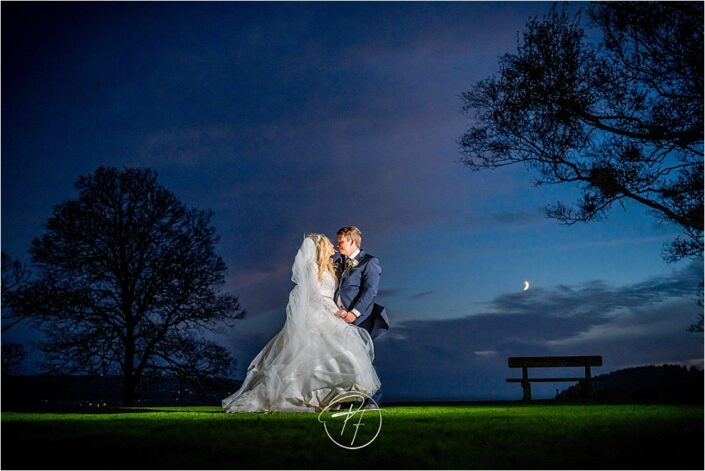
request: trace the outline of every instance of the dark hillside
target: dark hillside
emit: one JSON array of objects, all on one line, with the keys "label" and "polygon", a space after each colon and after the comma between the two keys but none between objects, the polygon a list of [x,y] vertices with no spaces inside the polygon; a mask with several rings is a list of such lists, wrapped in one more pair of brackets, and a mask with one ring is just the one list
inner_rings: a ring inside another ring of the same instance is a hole
[{"label": "dark hillside", "polygon": [[[624,369],[595,377],[593,384],[594,399],[598,402],[683,403],[703,403],[703,371],[693,367],[689,369],[684,366],[676,365],[663,365],[661,366],[646,366]],[[556,396],[556,400],[575,400],[580,398],[580,385],[575,385],[561,392]]]}]

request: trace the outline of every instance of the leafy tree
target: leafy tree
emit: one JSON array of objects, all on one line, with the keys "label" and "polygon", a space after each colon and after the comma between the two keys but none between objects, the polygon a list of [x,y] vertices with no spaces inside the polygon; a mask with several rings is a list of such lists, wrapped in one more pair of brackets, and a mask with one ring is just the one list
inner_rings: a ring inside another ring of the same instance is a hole
[{"label": "leafy tree", "polygon": [[13,293],[29,280],[30,270],[23,264],[19,260],[15,260],[9,255],[3,251],[1,255],[2,259],[2,285],[1,289],[2,319],[2,332],[4,333],[24,319],[16,311],[12,309],[12,301]]},{"label": "leafy tree", "polygon": [[123,403],[133,405],[136,385],[143,379],[166,375],[176,375],[194,385],[205,385],[216,376],[227,374],[232,360],[226,349],[202,337],[204,330],[214,330],[218,324],[244,316],[236,297],[215,290],[223,284],[225,263],[213,250],[218,238],[210,224],[213,212],[187,208],[169,191],[157,183],[155,171],[148,169],[119,169],[99,167],[92,175],[80,177],[75,185],[79,192],[78,199],[66,201],[56,206],[46,225],[46,233],[32,241],[31,254],[40,276],[20,291],[15,302],[17,309],[36,320],[47,338],[42,347],[50,368],[70,373],[121,374],[123,382]]},{"label": "leafy tree", "polygon": [[7,343],[3,342],[1,348],[2,359],[1,363],[2,367],[2,376],[9,376],[17,373],[22,362],[26,358],[27,352],[21,344],[13,343]]},{"label": "leafy tree", "polygon": [[462,95],[463,109],[475,121],[459,141],[464,163],[472,170],[491,169],[521,163],[536,174],[535,185],[574,182],[582,193],[575,207],[560,202],[547,207],[547,215],[568,224],[602,219],[612,205],[630,200],[646,206],[660,219],[679,225],[683,232],[667,246],[664,256],[669,261],[702,256],[703,245],[703,4],[699,2],[608,2],[594,4],[589,11],[590,21],[602,31],[600,41],[587,37],[581,26],[581,11],[574,16],[554,5],[548,15],[530,20],[515,53],[501,57],[499,74],[478,82]]},{"label": "leafy tree", "polygon": [[697,314],[697,321],[689,326],[688,331],[696,333],[703,333],[704,329],[703,320],[704,292],[702,288],[702,283],[700,283],[699,290],[697,296],[696,303],[699,307],[699,311]]},{"label": "leafy tree", "polygon": [[[1,303],[2,317],[2,333],[6,332],[24,319],[24,316],[18,314],[16,310],[12,309],[12,299],[15,292],[19,289],[28,281],[30,274],[30,270],[18,260],[13,260],[12,257],[3,251],[1,255],[2,271]],[[1,349],[2,361],[2,376],[8,376],[17,373],[22,363],[27,356],[27,352],[21,344],[2,341]]]}]

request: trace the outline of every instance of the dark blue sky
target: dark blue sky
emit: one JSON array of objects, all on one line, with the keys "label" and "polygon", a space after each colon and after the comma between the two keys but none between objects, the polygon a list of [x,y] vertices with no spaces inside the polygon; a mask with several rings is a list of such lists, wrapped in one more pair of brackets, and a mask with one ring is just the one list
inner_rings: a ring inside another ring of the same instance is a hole
[{"label": "dark blue sky", "polygon": [[[567,227],[544,217],[542,207],[559,199],[574,201],[578,193],[571,187],[532,187],[530,174],[521,167],[472,174],[460,164],[457,140],[470,123],[460,112],[460,93],[497,70],[497,58],[513,50],[528,18],[549,11],[550,3],[119,3],[21,4],[4,2],[2,11],[2,249],[26,261],[28,248],[59,201],[76,196],[72,182],[102,165],[156,168],[161,182],[189,206],[214,209],[220,252],[228,267],[227,288],[239,295],[250,316],[218,338],[238,357],[240,377],[253,356],[283,324],[292,260],[304,232],[324,232],[333,238],[338,227],[354,223],[365,232],[363,247],[380,258],[384,272],[379,302],[387,306],[394,327],[378,344],[379,371],[389,398],[519,398],[519,386],[505,384],[507,356],[526,354],[603,354],[605,372],[628,366],[669,362],[703,366],[703,337],[684,331],[699,311],[693,300],[702,283],[702,262],[664,263],[660,251],[679,229],[660,223],[636,204],[614,209],[605,222]],[[4,334],[3,339],[31,342],[36,337],[26,325]],[[550,384],[539,393],[551,395],[557,385]],[[26,368],[35,368],[39,357],[32,355]],[[531,289],[522,293],[523,280],[531,281]]]}]

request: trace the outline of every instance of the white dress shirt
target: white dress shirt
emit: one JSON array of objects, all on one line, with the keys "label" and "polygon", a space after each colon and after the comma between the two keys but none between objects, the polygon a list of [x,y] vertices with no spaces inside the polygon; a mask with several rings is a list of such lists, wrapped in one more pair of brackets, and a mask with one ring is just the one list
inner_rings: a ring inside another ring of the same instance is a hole
[{"label": "white dress shirt", "polygon": [[[359,254],[361,249],[357,249],[355,252],[348,257],[346,257],[346,264],[348,259],[355,259]],[[337,302],[338,307],[342,310],[346,310],[346,308],[343,304],[339,293],[338,297]],[[352,309],[352,313],[357,317],[359,317],[361,313],[356,309]]]}]

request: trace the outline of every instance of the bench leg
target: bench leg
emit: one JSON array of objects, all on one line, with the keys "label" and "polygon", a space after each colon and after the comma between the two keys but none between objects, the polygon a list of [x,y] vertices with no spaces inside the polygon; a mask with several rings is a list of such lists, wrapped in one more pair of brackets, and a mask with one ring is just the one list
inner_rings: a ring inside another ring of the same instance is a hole
[{"label": "bench leg", "polygon": [[522,400],[525,401],[531,401],[531,387],[530,382],[526,381],[524,381],[521,383],[523,391],[523,396]]},{"label": "bench leg", "polygon": [[586,366],[585,369],[585,375],[584,390],[585,398],[591,398],[592,396],[591,366]]},{"label": "bench leg", "polygon": [[522,371],[522,381],[521,383],[523,392],[523,396],[522,401],[531,401],[531,387],[530,383],[528,379],[528,368],[523,366]]}]

